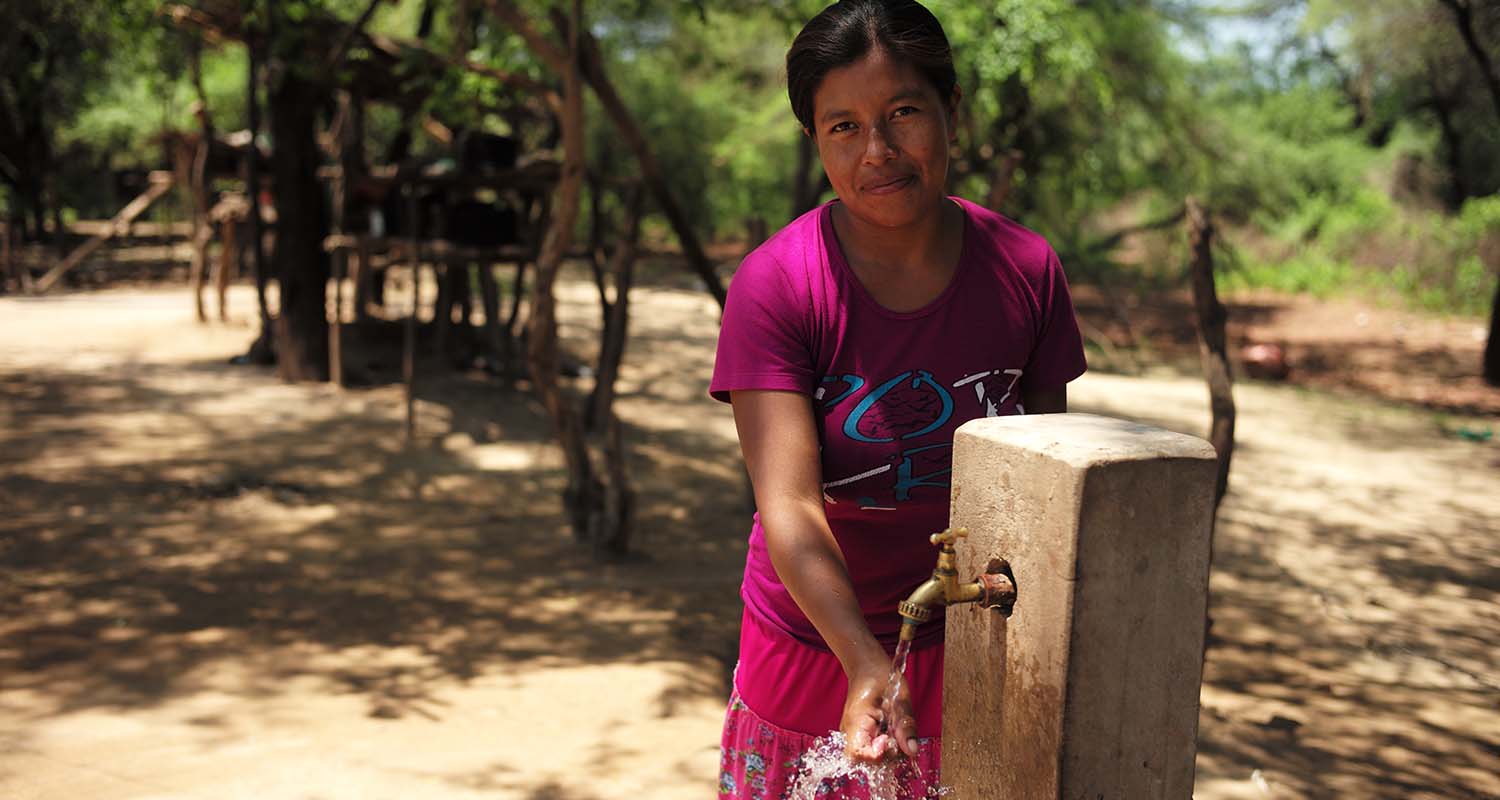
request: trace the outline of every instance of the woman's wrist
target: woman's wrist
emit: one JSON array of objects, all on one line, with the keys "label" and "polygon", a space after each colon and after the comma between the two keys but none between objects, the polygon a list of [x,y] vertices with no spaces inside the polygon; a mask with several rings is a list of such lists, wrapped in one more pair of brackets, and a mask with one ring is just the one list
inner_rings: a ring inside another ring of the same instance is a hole
[{"label": "woman's wrist", "polygon": [[852,684],[858,679],[881,676],[888,673],[891,667],[891,658],[873,636],[869,636],[867,642],[861,642],[846,655],[839,657],[844,670],[846,679]]}]

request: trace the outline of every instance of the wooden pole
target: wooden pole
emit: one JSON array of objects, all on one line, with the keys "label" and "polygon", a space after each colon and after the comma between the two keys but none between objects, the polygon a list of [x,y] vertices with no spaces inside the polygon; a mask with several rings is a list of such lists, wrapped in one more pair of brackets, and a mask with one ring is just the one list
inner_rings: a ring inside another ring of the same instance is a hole
[{"label": "wooden pole", "polygon": [[369,317],[368,306],[370,302],[372,273],[371,254],[367,236],[358,236],[356,242],[353,255],[354,261],[352,270],[353,284],[354,319],[357,324],[366,322]]},{"label": "wooden pole", "polygon": [[452,326],[452,312],[455,304],[460,273],[465,267],[450,262],[434,263],[437,293],[435,301],[432,336],[429,345],[433,353],[437,355],[440,361],[446,358],[449,336]]},{"label": "wooden pole", "polygon": [[1212,255],[1213,227],[1207,215],[1196,199],[1189,197],[1186,202],[1192,260],[1191,271],[1202,364],[1209,391],[1212,419],[1209,439],[1218,454],[1219,465],[1215,493],[1215,507],[1219,504],[1227,490],[1233,448],[1236,411],[1232,394],[1232,377],[1227,351],[1227,311],[1217,298]]},{"label": "wooden pole", "polygon": [[[344,233],[351,204],[352,184],[358,177],[355,164],[351,164],[356,138],[362,136],[359,123],[354,118],[358,112],[357,103],[349,91],[341,90],[337,95],[339,122],[339,157],[341,166],[331,188],[331,231],[335,236]],[[333,295],[329,350],[330,380],[341,389],[346,385],[342,361],[342,291],[344,278],[347,272],[348,252],[347,248],[338,248],[332,255],[332,269]]]},{"label": "wooden pole", "polygon": [[230,284],[237,276],[240,249],[238,239],[238,215],[229,215],[220,222],[221,237],[221,248],[218,268],[215,274],[215,288],[217,297],[218,315],[221,322],[227,321],[227,293]]},{"label": "wooden pole", "polygon": [[416,437],[414,395],[416,335],[417,319],[420,302],[420,268],[417,191],[414,185],[408,184],[405,188],[407,195],[410,257],[411,263],[411,288],[412,296],[410,310],[406,320],[403,353],[403,378],[405,386],[406,437],[407,444],[413,443]]},{"label": "wooden pole", "polygon": [[15,260],[12,240],[14,225],[11,221],[3,222],[4,235],[0,240],[0,264],[3,264],[3,271],[8,283],[17,291],[21,289],[21,283]]},{"label": "wooden pole", "polygon": [[109,239],[126,231],[130,223],[170,189],[174,182],[172,172],[154,171],[149,174],[149,185],[147,190],[133,200],[113,218],[105,229],[80,245],[35,284],[34,289],[35,293],[44,293],[53,287],[62,276],[79,264]]},{"label": "wooden pole", "polygon": [[484,329],[487,352],[486,362],[493,367],[502,356],[502,348],[499,291],[494,272],[494,265],[486,262],[477,262],[477,267],[481,289],[484,318]]},{"label": "wooden pole", "polygon": [[[267,351],[272,340],[272,326],[267,297],[267,273],[263,239],[264,233],[260,200],[261,184],[260,154],[257,140],[260,129],[260,109],[257,92],[259,67],[256,44],[252,38],[247,43],[247,70],[246,101],[250,140],[245,159],[247,197],[249,201],[249,231],[251,260],[261,324],[260,341],[266,343]],[[252,10],[256,4],[252,1],[249,5]]]},{"label": "wooden pole", "polygon": [[346,387],[345,376],[342,361],[342,308],[343,296],[342,287],[347,270],[348,250],[340,249],[333,254],[333,294],[331,328],[329,341],[330,371],[332,381],[340,388]]}]

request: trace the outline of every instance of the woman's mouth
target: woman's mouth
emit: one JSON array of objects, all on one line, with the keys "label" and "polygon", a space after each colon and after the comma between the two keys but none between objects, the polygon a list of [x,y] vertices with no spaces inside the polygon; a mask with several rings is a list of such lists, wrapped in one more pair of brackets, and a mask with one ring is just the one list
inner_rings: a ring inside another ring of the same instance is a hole
[{"label": "woman's mouth", "polygon": [[915,181],[913,176],[907,175],[886,179],[881,179],[866,185],[864,191],[868,194],[889,194],[901,191]]}]

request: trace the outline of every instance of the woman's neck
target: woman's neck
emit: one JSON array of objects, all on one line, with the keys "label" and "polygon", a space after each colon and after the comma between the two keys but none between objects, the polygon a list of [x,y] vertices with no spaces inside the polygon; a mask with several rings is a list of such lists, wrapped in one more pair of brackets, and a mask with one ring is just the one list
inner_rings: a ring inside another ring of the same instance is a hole
[{"label": "woman's neck", "polygon": [[854,217],[841,202],[832,207],[834,229],[846,260],[856,271],[884,273],[918,271],[950,271],[956,266],[962,238],[963,214],[954,202],[945,198],[933,211],[910,225],[899,228],[889,228],[868,224]]},{"label": "woman's neck", "polygon": [[833,205],[832,212],[834,233],[850,269],[872,299],[890,311],[905,313],[925,307],[942,295],[954,278],[961,257],[965,222],[963,209],[945,198],[940,207],[917,224],[893,229],[859,224],[842,204]]}]

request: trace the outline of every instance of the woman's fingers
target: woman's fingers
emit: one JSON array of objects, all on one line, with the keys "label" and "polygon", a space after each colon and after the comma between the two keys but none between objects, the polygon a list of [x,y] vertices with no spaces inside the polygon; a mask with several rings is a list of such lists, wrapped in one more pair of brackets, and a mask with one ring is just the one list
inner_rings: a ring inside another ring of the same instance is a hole
[{"label": "woman's fingers", "polygon": [[872,721],[867,724],[861,724],[850,734],[846,735],[846,753],[850,758],[858,760],[876,760],[883,756],[891,744],[889,736],[879,731]]},{"label": "woman's fingers", "polygon": [[912,716],[907,715],[900,718],[894,729],[894,736],[900,750],[909,757],[916,758],[918,751],[918,744],[916,736],[916,721]]},{"label": "woman's fingers", "polygon": [[890,734],[892,750],[913,758],[917,753],[916,724],[908,685],[903,676],[896,693],[891,697],[883,697],[880,711],[882,721],[890,721],[881,728]]}]

